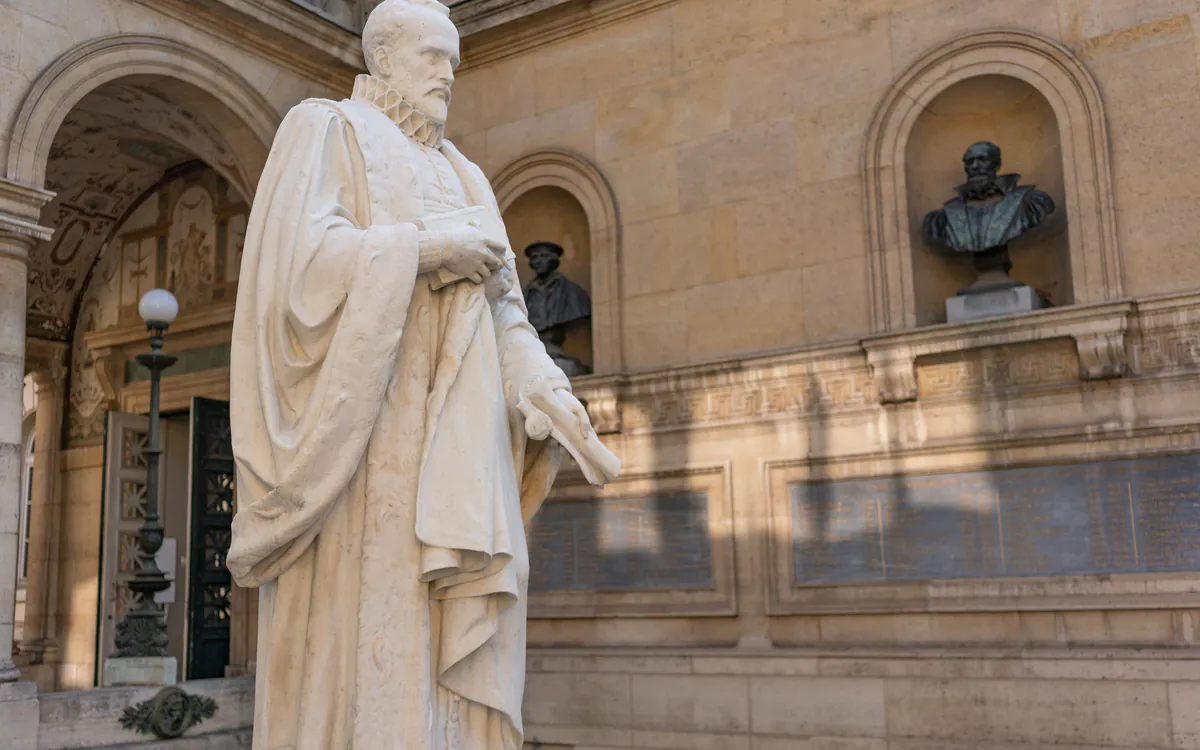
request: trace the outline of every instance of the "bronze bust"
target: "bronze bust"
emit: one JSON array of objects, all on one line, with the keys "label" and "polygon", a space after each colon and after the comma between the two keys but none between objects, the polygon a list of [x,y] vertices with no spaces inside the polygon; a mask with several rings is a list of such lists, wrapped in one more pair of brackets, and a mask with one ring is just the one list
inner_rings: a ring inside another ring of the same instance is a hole
[{"label": "bronze bust", "polygon": [[546,347],[547,352],[568,376],[587,374],[590,370],[578,360],[565,354],[562,349],[569,327],[589,322],[591,314],[590,296],[587,291],[558,271],[563,248],[552,242],[537,242],[526,248],[524,252],[536,277],[528,283],[524,291],[529,320]]},{"label": "bronze bust", "polygon": [[963,157],[967,181],[955,188],[957,196],[926,216],[923,223],[923,234],[933,243],[954,252],[971,254],[980,277],[963,294],[985,292],[1022,285],[1007,276],[1012,266],[1008,252],[1008,243],[1036,227],[1056,209],[1052,197],[1030,185],[1019,185],[1020,174],[998,174],[1001,164],[1001,149],[991,142],[978,142],[969,147]]}]

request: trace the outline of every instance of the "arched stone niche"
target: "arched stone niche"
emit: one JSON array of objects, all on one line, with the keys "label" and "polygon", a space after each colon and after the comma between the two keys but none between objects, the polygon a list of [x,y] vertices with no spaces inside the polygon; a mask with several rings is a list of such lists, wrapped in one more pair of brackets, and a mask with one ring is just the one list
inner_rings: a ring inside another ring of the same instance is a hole
[{"label": "arched stone niche", "polygon": [[[623,361],[620,342],[620,297],[618,267],[620,240],[616,203],[611,189],[597,168],[581,157],[564,151],[543,151],[521,158],[500,172],[493,181],[498,204],[505,219],[524,284],[529,274],[522,252],[529,241],[548,240],[563,245],[565,252],[561,269],[574,281],[588,290],[592,299],[591,362],[595,374],[612,374],[621,372]],[[566,352],[581,359],[578,348]],[[534,236],[556,232],[557,236]],[[584,343],[577,341],[572,346],[583,347]],[[573,247],[564,243],[564,237]]]},{"label": "arched stone niche", "polygon": [[914,298],[917,326],[945,322],[945,300],[973,282],[976,275],[969,254],[951,255],[934,246],[922,235],[923,216],[954,196],[952,188],[965,180],[961,157],[968,146],[983,139],[1002,147],[1002,173],[1021,173],[1021,184],[1033,184],[1053,197],[1057,209],[1041,226],[1010,244],[1013,278],[1036,288],[1054,307],[1073,303],[1061,148],[1054,112],[1046,98],[1028,83],[1010,76],[984,75],[959,81],[936,96],[916,119],[906,147],[905,174],[911,236]]},{"label": "arched stone niche", "polygon": [[[1007,77],[1020,82],[1039,93],[1052,111],[1061,154],[1062,198],[1057,212],[1066,219],[1069,272],[1059,276],[1067,287],[1056,293],[1057,300],[1083,304],[1120,299],[1123,295],[1122,267],[1116,236],[1107,132],[1099,91],[1089,72],[1069,50],[1049,40],[1025,32],[1001,31],[967,35],[927,54],[892,86],[879,105],[868,133],[864,158],[872,327],[878,333],[898,331],[922,325],[915,274],[921,263],[914,263],[914,217],[941,204],[914,206],[909,191],[909,144],[920,119],[942,94],[960,83],[981,77]],[[1013,157],[1006,153],[1008,168],[1017,169]],[[941,304],[944,296],[932,301],[922,299],[922,304]]]},{"label": "arched stone niche", "polygon": [[[552,186],[540,186],[519,195],[504,212],[503,217],[510,241],[517,255],[518,272],[522,289],[535,276],[522,252],[527,247],[535,242],[550,241],[560,245],[564,251],[558,271],[591,293],[591,266],[590,233],[586,214],[579,202],[567,190]],[[591,324],[577,326],[569,331],[563,349],[565,354],[580,361],[590,370],[594,370]]]}]

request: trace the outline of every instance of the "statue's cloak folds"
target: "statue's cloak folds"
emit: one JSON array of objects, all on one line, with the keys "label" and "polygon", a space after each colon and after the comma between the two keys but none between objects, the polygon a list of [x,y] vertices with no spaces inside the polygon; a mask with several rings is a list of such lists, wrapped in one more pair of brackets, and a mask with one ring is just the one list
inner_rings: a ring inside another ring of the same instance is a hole
[{"label": "statue's cloak folds", "polygon": [[[227,565],[240,586],[260,587],[254,750],[515,749],[520,748],[528,561],[522,524],[536,512],[553,480],[561,454],[553,442],[527,442],[516,404],[520,386],[538,375],[569,387],[530,327],[518,285],[492,299],[483,286],[463,282],[435,291],[418,271],[417,219],[422,209],[411,143],[382,112],[363,102],[310,100],[293,109],[281,126],[261,180],[246,234],[232,342],[231,395],[239,506]],[[473,202],[500,214],[485,177],[447,142],[441,146]],[[516,274],[510,248],[507,273]]]}]

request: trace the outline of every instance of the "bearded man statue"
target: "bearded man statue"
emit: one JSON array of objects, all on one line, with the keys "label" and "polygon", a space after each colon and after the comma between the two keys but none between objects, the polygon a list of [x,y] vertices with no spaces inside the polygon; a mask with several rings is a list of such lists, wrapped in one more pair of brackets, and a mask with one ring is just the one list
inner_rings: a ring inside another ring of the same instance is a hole
[{"label": "bearded man statue", "polygon": [[496,199],[483,173],[443,137],[460,42],[446,7],[433,0],[385,0],[371,13],[362,37],[369,75],[359,76],[349,100],[307,100],[288,113],[278,133],[256,194],[245,242],[232,341],[231,407],[239,502],[227,564],[239,586],[260,587],[254,750],[517,750],[521,748],[528,557],[524,527],[549,492],[565,447],[596,484],[615,478],[618,462],[599,445],[585,411],[529,323]]}]

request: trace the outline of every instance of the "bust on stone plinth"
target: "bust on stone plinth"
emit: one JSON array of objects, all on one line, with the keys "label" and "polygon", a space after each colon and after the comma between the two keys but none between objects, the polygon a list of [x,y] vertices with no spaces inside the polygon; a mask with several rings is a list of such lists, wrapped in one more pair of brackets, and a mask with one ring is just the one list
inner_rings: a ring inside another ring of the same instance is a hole
[{"label": "bust on stone plinth", "polygon": [[1019,185],[1020,174],[998,174],[1001,164],[1001,149],[991,142],[978,142],[969,147],[963,157],[967,181],[955,188],[957,195],[941,208],[928,214],[923,221],[923,233],[932,243],[951,252],[970,254],[979,275],[974,283],[946,302],[949,321],[961,320],[1041,308],[1045,303],[1033,289],[1007,276],[1012,267],[1008,249],[1009,243],[1040,225],[1056,208],[1051,196],[1031,185]]},{"label": "bust on stone plinth", "polygon": [[562,347],[569,329],[574,326],[589,323],[591,316],[591,301],[587,291],[558,271],[564,248],[552,242],[537,242],[526,248],[524,252],[536,277],[526,285],[524,292],[530,324],[534,327],[552,359],[569,376],[587,374],[590,370],[578,360],[564,353]]}]

